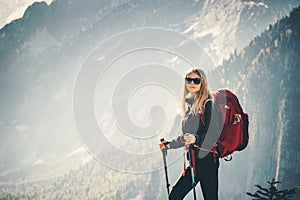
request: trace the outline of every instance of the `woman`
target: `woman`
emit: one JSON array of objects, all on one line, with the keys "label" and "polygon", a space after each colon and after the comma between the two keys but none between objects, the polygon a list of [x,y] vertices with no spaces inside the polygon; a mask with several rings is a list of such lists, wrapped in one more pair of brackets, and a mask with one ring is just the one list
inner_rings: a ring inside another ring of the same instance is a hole
[{"label": "woman", "polygon": [[[205,200],[218,200],[218,172],[219,162],[214,151],[210,151],[203,159],[198,156],[199,150],[206,135],[210,123],[212,107],[212,101],[210,101],[210,93],[206,76],[202,69],[193,69],[192,69],[186,73],[182,107],[183,107],[183,111],[182,130],[183,134],[169,142],[165,141],[160,145],[161,149],[167,148],[168,149],[173,149],[185,146],[186,145],[191,145],[194,157],[192,157],[192,161],[194,176],[194,180],[196,184],[200,182],[203,196]],[[193,189],[192,182],[191,169],[189,165],[184,171],[173,188],[169,196],[169,200],[183,199],[189,191]],[[204,112],[204,118],[202,117]]]}]

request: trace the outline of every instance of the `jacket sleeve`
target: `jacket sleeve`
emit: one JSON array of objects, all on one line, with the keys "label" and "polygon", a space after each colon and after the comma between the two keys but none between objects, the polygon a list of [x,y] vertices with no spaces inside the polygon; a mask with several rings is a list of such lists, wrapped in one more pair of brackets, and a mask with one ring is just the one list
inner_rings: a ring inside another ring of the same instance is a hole
[{"label": "jacket sleeve", "polygon": [[203,142],[209,127],[211,119],[212,103],[212,102],[213,101],[209,100],[205,103],[204,112],[204,118],[202,122],[200,123],[203,123],[204,127],[203,131],[197,133],[199,134],[195,135],[196,136],[196,140],[195,144],[198,144],[196,145],[201,146]]},{"label": "jacket sleeve", "polygon": [[169,144],[170,144],[170,149],[176,149],[184,146],[184,142],[183,135],[181,135],[176,138],[172,140],[171,140]]}]

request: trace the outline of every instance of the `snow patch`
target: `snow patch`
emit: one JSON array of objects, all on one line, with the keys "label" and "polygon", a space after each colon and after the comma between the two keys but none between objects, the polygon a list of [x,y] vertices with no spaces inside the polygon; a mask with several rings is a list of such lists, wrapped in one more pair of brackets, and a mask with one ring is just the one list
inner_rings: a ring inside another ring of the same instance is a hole
[{"label": "snow patch", "polygon": [[174,56],[174,57],[169,59],[168,62],[169,63],[174,63],[178,64],[180,61],[180,59],[178,59],[178,56]]},{"label": "snow patch", "polygon": [[41,165],[44,163],[44,160],[38,160],[32,164],[34,165],[32,166]]},{"label": "snow patch", "polygon": [[243,11],[246,6],[240,1],[205,1],[201,10],[197,16],[195,16],[194,21],[190,22],[186,22],[186,27],[183,33],[187,34],[195,40],[200,41],[207,53],[211,58],[216,65],[220,65],[222,62],[222,60],[227,58],[237,45],[235,39],[235,35],[238,29],[240,21],[240,17]]},{"label": "snow patch", "polygon": [[77,156],[88,152],[86,150],[84,147],[84,146],[81,147],[68,154],[66,157],[67,158],[74,156]]},{"label": "snow patch", "polygon": [[183,33],[186,34],[190,32],[196,28],[198,26],[199,22],[200,21],[198,21],[194,23],[189,26]]},{"label": "snow patch", "polygon": [[82,163],[81,164],[83,165],[89,162],[93,159],[90,155],[89,157],[86,157],[82,159]]},{"label": "snow patch", "polygon": [[244,2],[244,5],[249,6],[250,9],[255,6],[258,7],[260,7],[268,9],[269,8],[268,5],[264,4],[266,3],[260,2],[256,2],[250,1],[248,2]]},{"label": "snow patch", "polygon": [[83,165],[87,163],[93,159],[93,157],[89,155],[87,151],[84,146],[81,147],[75,150],[67,155],[66,154],[66,158],[70,158],[69,159],[73,157],[79,158],[79,162],[80,160],[82,165]]}]

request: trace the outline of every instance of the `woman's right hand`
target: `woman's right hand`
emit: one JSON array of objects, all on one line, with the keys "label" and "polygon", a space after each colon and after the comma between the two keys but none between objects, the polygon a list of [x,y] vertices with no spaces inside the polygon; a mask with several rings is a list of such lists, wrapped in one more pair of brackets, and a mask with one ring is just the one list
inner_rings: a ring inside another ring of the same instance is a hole
[{"label": "woman's right hand", "polygon": [[196,142],[196,138],[195,135],[188,133],[187,132],[184,136],[185,141],[187,145],[192,144],[194,144]]}]

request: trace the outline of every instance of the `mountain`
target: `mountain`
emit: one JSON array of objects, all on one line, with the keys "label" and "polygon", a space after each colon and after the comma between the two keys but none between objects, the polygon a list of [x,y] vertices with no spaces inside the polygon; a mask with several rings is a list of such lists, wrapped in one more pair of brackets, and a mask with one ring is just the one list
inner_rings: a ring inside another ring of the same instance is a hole
[{"label": "mountain", "polygon": [[[245,188],[253,188],[254,183],[262,183],[273,178],[282,182],[281,187],[287,188],[299,185],[300,176],[300,172],[297,167],[299,163],[299,155],[294,153],[299,150],[298,143],[300,142],[297,133],[299,126],[298,122],[300,118],[299,112],[299,99],[300,92],[297,86],[300,82],[298,77],[300,60],[299,57],[300,43],[299,39],[300,29],[300,24],[298,20],[300,16],[300,7],[293,10],[289,17],[285,17],[271,26],[259,36],[255,37],[239,54],[232,54],[229,60],[225,61],[218,69],[222,75],[226,87],[234,89],[240,97],[245,108],[249,113],[250,119],[250,142],[249,147],[241,161],[249,165],[243,170],[244,182]],[[236,173],[237,166],[227,170],[228,174]],[[232,185],[236,185],[242,184],[238,182]],[[295,198],[299,198],[299,194]]]},{"label": "mountain", "polygon": [[[298,9],[290,17],[277,21],[300,3],[294,0],[288,1],[178,1],[156,0],[151,2],[142,0],[104,1],[57,0],[48,5],[44,3],[35,3],[29,7],[22,18],[14,21],[0,30],[0,131],[0,155],[1,191],[17,196],[27,195],[31,198],[40,197],[35,191],[42,191],[66,198],[73,196],[106,199],[162,199],[165,195],[161,156],[157,149],[158,137],[173,137],[178,134],[178,110],[180,110],[181,76],[192,61],[200,61],[206,56],[211,62],[208,69],[212,88],[225,86],[236,91],[251,119],[251,135],[249,147],[244,152],[235,154],[232,163],[222,163],[220,186],[220,194],[225,200],[229,193],[234,199],[243,199],[246,191],[252,191],[253,186],[276,177],[287,184],[297,185],[298,176],[295,162],[291,162],[293,144],[298,141],[293,135],[297,127],[298,115],[291,112],[297,108],[297,76],[298,28],[296,21]],[[170,182],[174,183],[182,168],[181,151],[170,153]],[[85,113],[92,109],[98,127],[90,126],[84,134],[80,131],[83,125],[92,123]],[[87,96],[94,99],[93,104],[84,104],[79,107],[73,106],[85,101]],[[88,135],[99,127],[104,130],[104,135]],[[80,78],[87,69],[99,70],[87,77]],[[11,192],[14,186],[25,188],[23,194]],[[87,154],[68,153],[86,147]],[[249,163],[248,168],[241,167],[238,163]],[[195,43],[197,51],[188,51]],[[93,80],[97,87],[88,88]],[[86,143],[85,136],[90,137],[90,143]],[[233,174],[246,179],[232,178]],[[76,91],[83,91],[74,99]],[[95,160],[84,163],[92,156]],[[234,179],[232,186],[226,182]],[[89,68],[89,62],[96,64]],[[278,86],[273,91],[270,86]],[[99,191],[100,187],[108,190]],[[78,123],[77,116],[83,124]],[[152,42],[159,47],[151,46]]]},{"label": "mountain", "polygon": [[[255,37],[240,53],[232,54],[228,60],[224,60],[224,63],[209,72],[209,77],[220,75],[226,86],[237,93],[245,110],[250,114],[250,138],[248,148],[242,152],[233,154],[233,160],[229,162],[221,161],[220,172],[220,199],[244,199],[247,191],[254,191],[254,184],[262,184],[267,180],[275,178],[282,182],[281,187],[288,188],[298,185],[300,180],[299,171],[297,167],[299,159],[297,154],[298,142],[297,131],[299,127],[298,122],[300,117],[298,113],[299,107],[298,99],[300,92],[297,86],[299,82],[299,55],[300,44],[299,40],[300,28],[298,21],[300,14],[300,6],[291,12],[290,16],[286,17],[272,25],[259,36]],[[48,168],[52,164],[39,161],[34,166],[35,170],[7,172],[1,175],[1,180],[5,180],[1,185],[2,197],[22,197],[32,199],[38,199],[42,196],[52,199],[58,198],[65,199],[73,198],[84,199],[88,198],[97,199],[162,199],[166,196],[163,170],[140,174],[124,173],[112,170],[93,159],[76,168],[57,176],[42,177],[41,174],[47,174],[41,171]],[[180,159],[168,166],[170,183],[173,183],[176,179],[175,175],[180,173],[182,164]],[[83,147],[63,157],[69,163],[75,158],[80,160],[88,158]],[[16,193],[11,193],[12,187],[24,188]],[[9,181],[17,181],[13,179],[18,178],[19,183],[13,186]],[[170,150],[168,160],[174,156]],[[22,180],[23,174],[28,175]],[[144,166],[140,162],[139,166]],[[300,197],[295,195],[295,199]]]},{"label": "mountain", "polygon": [[72,89],[79,69],[91,50],[106,39],[113,35],[129,29],[147,27],[160,27],[174,30],[186,34],[199,43],[214,63],[218,63],[224,58],[228,57],[234,49],[241,49],[252,38],[267,27],[269,23],[277,19],[300,1],[288,1],[279,4],[269,1],[265,3],[242,1],[163,1],[159,0],[151,2],[135,0],[113,1],[90,1],[84,2],[77,0],[68,1],[64,0],[57,0],[48,5],[43,2],[35,3],[28,8],[22,18],[14,21],[0,30],[0,60],[1,84],[0,88],[2,97],[0,104],[2,111],[0,115],[1,129],[1,147],[5,150],[2,156],[3,162],[0,166],[8,167],[22,163],[27,163],[38,159],[46,154],[52,156],[70,151],[80,146],[74,130],[74,124],[71,104],[72,98]]}]

